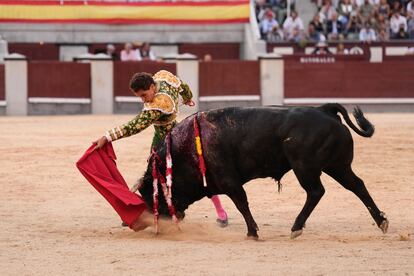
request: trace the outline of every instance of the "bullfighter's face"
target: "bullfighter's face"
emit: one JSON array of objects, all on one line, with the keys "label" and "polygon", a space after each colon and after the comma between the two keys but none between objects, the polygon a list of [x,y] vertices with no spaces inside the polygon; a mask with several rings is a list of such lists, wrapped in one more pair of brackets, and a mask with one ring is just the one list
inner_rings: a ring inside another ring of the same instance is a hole
[{"label": "bullfighter's face", "polygon": [[136,96],[141,98],[143,102],[152,102],[155,96],[156,90],[156,86],[153,84],[151,84],[149,88],[150,89],[144,90],[142,89],[134,92],[134,93]]}]

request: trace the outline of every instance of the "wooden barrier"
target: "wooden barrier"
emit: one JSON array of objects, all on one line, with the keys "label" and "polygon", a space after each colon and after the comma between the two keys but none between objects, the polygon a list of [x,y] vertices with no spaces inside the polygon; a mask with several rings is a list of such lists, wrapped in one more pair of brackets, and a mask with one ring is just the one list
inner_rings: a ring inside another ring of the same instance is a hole
[{"label": "wooden barrier", "polygon": [[205,54],[211,55],[213,60],[222,59],[235,59],[240,60],[240,44],[238,43],[184,43],[179,45],[179,54],[183,54],[188,53],[196,55],[199,60],[203,60]]},{"label": "wooden barrier", "polygon": [[391,61],[380,63],[372,63],[365,61],[350,61],[342,60],[331,63],[301,63],[297,61],[285,60],[285,98],[410,98],[414,97],[414,79],[413,75],[414,69],[414,63],[406,62]]},{"label": "wooden barrier", "polygon": [[151,62],[129,62],[115,61],[114,64],[114,96],[133,96],[129,88],[129,83],[131,78],[135,73],[142,72],[147,72],[153,74],[160,70],[165,70],[169,71],[174,74],[176,74],[176,63]]},{"label": "wooden barrier", "polygon": [[28,63],[28,96],[31,97],[67,98],[91,98],[91,88],[90,65],[89,63],[61,62],[44,61],[46,62],[32,62]]},{"label": "wooden barrier", "polygon": [[[394,56],[384,55],[383,59],[384,59],[385,62],[388,61],[408,62],[414,63],[414,55],[406,55]],[[413,73],[414,75],[414,72]]]},{"label": "wooden barrier", "polygon": [[210,62],[200,62],[199,67],[199,86],[200,96],[220,96],[243,95],[260,95],[260,67],[258,61],[214,61]]},{"label": "wooden barrier", "polygon": [[50,43],[8,43],[9,53],[17,53],[22,54],[26,56],[28,60],[59,60],[59,45]]},{"label": "wooden barrier", "polygon": [[0,64],[0,101],[4,101],[5,99],[5,68],[4,64]]}]

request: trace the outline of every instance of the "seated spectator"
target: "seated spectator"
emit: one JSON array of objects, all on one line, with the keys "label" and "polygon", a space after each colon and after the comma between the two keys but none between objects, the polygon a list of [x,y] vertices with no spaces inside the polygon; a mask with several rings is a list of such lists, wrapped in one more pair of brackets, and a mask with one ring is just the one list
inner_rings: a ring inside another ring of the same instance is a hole
[{"label": "seated spectator", "polygon": [[284,36],[283,31],[278,25],[273,27],[271,32],[267,34],[267,41],[270,42],[279,42],[284,41]]},{"label": "seated spectator", "polygon": [[278,27],[279,26],[278,22],[274,19],[274,13],[269,9],[268,8],[264,18],[263,19],[260,23],[260,29],[262,36],[262,38],[267,39],[269,33],[270,34],[271,33],[274,27]]},{"label": "seated spectator", "polygon": [[390,38],[389,33],[385,28],[381,28],[378,32],[378,41],[384,42],[389,41]]},{"label": "seated spectator", "polygon": [[346,26],[350,18],[351,14],[354,10],[354,8],[351,2],[351,0],[342,0],[341,3],[339,3],[337,10],[339,15],[338,19],[341,21],[344,26]]},{"label": "seated spectator", "polygon": [[208,62],[212,61],[212,56],[209,54],[205,54],[203,58],[203,59],[204,62]]},{"label": "seated spectator", "polygon": [[356,14],[352,14],[347,26],[346,25],[345,31],[347,39],[351,40],[355,40],[359,37],[359,33],[361,24],[359,19]]},{"label": "seated spectator", "polygon": [[125,43],[124,49],[121,52],[121,61],[137,61],[138,59],[136,52],[133,48],[132,44],[130,43]]},{"label": "seated spectator", "polygon": [[106,51],[105,53],[113,59],[111,60],[118,60],[118,57],[115,51],[116,51],[116,49],[114,45],[112,44],[107,44],[106,47]]},{"label": "seated spectator", "polygon": [[405,26],[404,28],[404,24],[401,24],[399,30],[395,36],[394,35],[394,39],[408,39],[409,37],[408,33],[407,32]]},{"label": "seated spectator", "polygon": [[343,33],[344,29],[342,22],[338,20],[338,18],[337,13],[333,13],[331,19],[327,21],[327,34],[328,40],[337,40],[339,36],[339,35]]},{"label": "seated spectator", "polygon": [[320,39],[320,33],[316,31],[314,25],[310,24],[309,23],[308,28],[307,40],[313,42],[318,42]]},{"label": "seated spectator", "polygon": [[374,29],[372,28],[370,23],[365,21],[364,28],[361,29],[359,35],[359,39],[361,42],[370,43],[377,40],[376,34]]},{"label": "seated spectator", "polygon": [[272,9],[269,7],[267,7],[261,10],[260,11],[257,17],[257,19],[259,23],[265,19],[266,18],[266,14],[269,12],[272,12]]},{"label": "seated spectator", "polygon": [[329,49],[327,43],[325,41],[321,41],[317,43],[315,48],[312,54],[319,55],[323,55],[332,54]]},{"label": "seated spectator", "polygon": [[408,27],[408,34],[410,39],[414,39],[414,18],[411,18],[408,23],[407,25]]},{"label": "seated spectator", "polygon": [[141,61],[142,60],[150,60],[155,61],[156,59],[156,58],[155,54],[151,51],[150,46],[151,45],[147,42],[144,42],[141,47],[139,47],[136,51],[137,59]]},{"label": "seated spectator", "polygon": [[389,17],[391,12],[390,7],[387,2],[387,0],[380,0],[380,1],[379,5],[377,9],[377,13],[378,15],[382,15],[386,18],[388,18]]},{"label": "seated spectator", "polygon": [[407,22],[407,21],[405,17],[401,15],[399,10],[395,10],[393,15],[391,18],[390,22],[391,34],[391,38],[395,38],[400,31],[401,26],[403,26],[404,32],[407,32],[407,27],[408,29]]},{"label": "seated spectator", "polygon": [[260,20],[259,19],[259,14],[263,12],[265,9],[266,4],[266,0],[255,0],[255,7],[256,17],[259,23]]},{"label": "seated spectator", "polygon": [[349,54],[349,50],[347,49],[345,49],[345,47],[343,43],[338,43],[336,53],[338,55],[347,55]]},{"label": "seated spectator", "polygon": [[285,37],[289,37],[292,36],[293,31],[296,27],[297,28],[301,31],[305,30],[304,29],[303,23],[301,19],[299,18],[298,14],[294,9],[291,13],[291,16],[287,17],[283,25],[284,33],[285,33]]},{"label": "seated spectator", "polygon": [[303,32],[297,25],[292,31],[287,38],[288,41],[291,42],[299,43],[304,37]]},{"label": "seated spectator", "polygon": [[[276,14],[276,20],[279,22],[284,22],[285,19],[287,15],[287,0],[270,0],[271,3],[274,11]],[[292,0],[291,3],[293,2]]]},{"label": "seated spectator", "polygon": [[400,2],[401,1],[395,0],[392,2],[391,10],[396,11],[394,10],[399,10],[401,13],[402,9],[402,6]]},{"label": "seated spectator", "polygon": [[414,18],[414,0],[411,0],[407,5],[406,10],[407,14],[407,18]]},{"label": "seated spectator", "polygon": [[320,22],[320,18],[319,14],[315,14],[312,20],[313,21],[310,21],[309,25],[313,25],[314,26],[314,30],[319,33],[323,33],[324,31],[323,25],[321,21]]},{"label": "seated spectator", "polygon": [[332,1],[330,0],[325,0],[325,2],[321,9],[319,13],[321,21],[324,23],[331,19],[333,14],[336,13],[335,8],[332,4]]},{"label": "seated spectator", "polygon": [[384,28],[385,30],[389,30],[390,26],[389,27],[389,22],[383,14],[378,14],[377,18],[373,27],[374,27],[375,30],[379,31],[379,30]]},{"label": "seated spectator", "polygon": [[373,18],[375,10],[373,5],[371,4],[369,0],[364,0],[364,4],[360,6],[358,10],[358,14],[360,18],[360,20],[364,23],[371,20]]},{"label": "seated spectator", "polygon": [[[361,7],[363,4],[364,6],[365,0],[353,0],[354,4],[357,8]],[[373,5],[375,5],[379,3],[379,0],[369,0],[369,3]],[[390,0],[388,1],[392,1],[394,0]]]}]

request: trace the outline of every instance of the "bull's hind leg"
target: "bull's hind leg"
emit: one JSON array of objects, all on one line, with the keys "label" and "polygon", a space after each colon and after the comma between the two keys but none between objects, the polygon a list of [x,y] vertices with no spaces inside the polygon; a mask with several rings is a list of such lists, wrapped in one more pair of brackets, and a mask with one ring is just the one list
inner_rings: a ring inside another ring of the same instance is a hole
[{"label": "bull's hind leg", "polygon": [[301,185],[307,193],[307,197],[304,206],[301,211],[297,217],[291,230],[291,238],[293,239],[297,237],[302,234],[305,223],[308,218],[324,194],[325,190],[320,180],[320,172],[313,172],[310,170],[300,169],[302,170],[294,170],[295,174],[297,177]]},{"label": "bull's hind leg", "polygon": [[257,231],[259,230],[257,225],[253,218],[249,208],[249,206],[246,193],[242,186],[238,186],[237,188],[230,193],[228,195],[234,203],[243,216],[247,225],[248,231],[247,235],[248,237],[252,237],[256,239],[258,238]]},{"label": "bull's hind leg", "polygon": [[366,188],[363,181],[359,177],[355,175],[350,166],[330,168],[324,171],[342,185],[342,186],[351,191],[360,199],[367,208],[376,223],[383,233],[386,233],[388,228],[389,222],[386,217],[384,213],[379,210]]}]

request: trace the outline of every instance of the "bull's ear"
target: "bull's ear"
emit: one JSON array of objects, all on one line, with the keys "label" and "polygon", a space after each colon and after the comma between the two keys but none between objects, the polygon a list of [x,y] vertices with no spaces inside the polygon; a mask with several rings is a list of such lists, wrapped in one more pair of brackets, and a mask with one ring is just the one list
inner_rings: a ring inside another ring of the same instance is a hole
[{"label": "bull's ear", "polygon": [[139,190],[142,186],[144,182],[143,179],[143,177],[142,177],[140,178],[139,178],[136,182],[130,189],[130,191],[134,193]]}]

